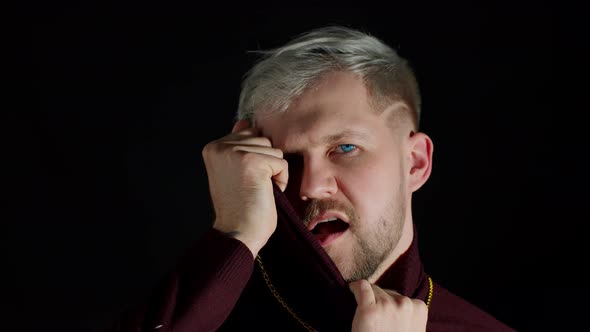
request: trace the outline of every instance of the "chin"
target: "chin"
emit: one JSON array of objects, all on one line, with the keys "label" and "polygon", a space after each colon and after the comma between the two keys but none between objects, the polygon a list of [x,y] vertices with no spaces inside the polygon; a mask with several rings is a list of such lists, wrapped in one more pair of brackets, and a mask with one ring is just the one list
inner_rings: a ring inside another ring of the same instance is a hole
[{"label": "chin", "polygon": [[343,254],[342,250],[338,250],[335,248],[326,248],[326,251],[338,269],[340,273],[346,281],[353,273],[354,267],[352,266],[353,262],[353,255],[349,254]]}]

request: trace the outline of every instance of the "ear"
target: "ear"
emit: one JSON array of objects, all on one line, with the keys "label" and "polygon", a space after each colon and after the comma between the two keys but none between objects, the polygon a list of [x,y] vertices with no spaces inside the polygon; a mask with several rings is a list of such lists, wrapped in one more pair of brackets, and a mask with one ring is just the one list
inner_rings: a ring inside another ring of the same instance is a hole
[{"label": "ear", "polygon": [[433,144],[431,139],[425,134],[420,132],[416,133],[412,132],[409,139],[409,155],[410,161],[409,165],[408,184],[410,191],[414,192],[420,188],[428,179],[431,173],[432,166]]},{"label": "ear", "polygon": [[232,129],[232,133],[234,133],[245,129],[251,127],[251,124],[249,120],[243,119],[242,120],[238,120],[234,125]]}]

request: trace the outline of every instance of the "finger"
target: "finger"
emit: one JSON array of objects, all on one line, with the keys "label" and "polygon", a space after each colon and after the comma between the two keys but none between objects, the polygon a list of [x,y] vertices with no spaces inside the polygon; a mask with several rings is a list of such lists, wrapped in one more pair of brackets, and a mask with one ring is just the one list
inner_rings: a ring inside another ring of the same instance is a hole
[{"label": "finger", "polygon": [[[284,192],[287,186],[288,180],[288,164],[286,160],[281,158],[275,158],[269,157],[271,158],[267,158],[267,164],[270,168],[272,176],[271,177],[280,189]],[[281,153],[282,155],[282,150]]]},{"label": "finger", "polygon": [[227,137],[224,141],[225,144],[238,145],[264,146],[268,147],[272,147],[272,143],[268,138],[259,136],[250,136],[252,137],[244,136],[237,136],[233,135]]},{"label": "finger", "polygon": [[395,291],[381,288],[379,286],[372,284],[373,291],[375,295],[376,302],[378,303],[394,299],[396,300],[404,296]]},{"label": "finger", "polygon": [[398,292],[394,290],[388,289],[381,289],[390,296],[395,297],[400,296],[404,296]]},{"label": "finger", "polygon": [[234,133],[242,131],[245,129],[250,128],[252,127],[250,121],[245,119],[241,119],[243,120],[238,120],[234,125],[232,129],[232,133]]},{"label": "finger", "polygon": [[[239,144],[243,141],[248,141],[254,139],[252,142],[256,143],[262,143],[260,144],[251,144],[256,145],[269,146],[270,140],[267,138],[260,136],[258,130],[254,128],[247,128],[241,131],[229,134],[217,140],[218,143]],[[265,142],[266,139],[269,142]],[[255,139],[255,138],[259,138],[260,139]]]},{"label": "finger", "polygon": [[282,169],[275,175],[272,177],[274,181],[281,190],[283,193],[286,189],[288,184],[288,177],[289,179],[288,170],[288,164],[285,159],[281,159],[284,160],[284,165],[281,165]]},{"label": "finger", "polygon": [[231,149],[233,150],[231,151],[239,151],[255,153],[272,156],[281,159],[283,159],[283,154],[282,150],[270,147],[265,146],[247,145],[233,145]]},{"label": "finger", "polygon": [[428,310],[428,306],[426,304],[423,300],[419,299],[418,299],[413,298],[411,299],[415,307],[416,307]]},{"label": "finger", "polygon": [[257,146],[234,146],[234,151],[251,154],[255,158],[262,158],[263,161],[259,160],[257,163],[261,162],[264,165],[268,166],[269,177],[273,179],[279,188],[284,192],[287,186],[288,180],[288,162],[282,158],[283,152],[279,149]]},{"label": "finger", "polygon": [[259,130],[256,128],[249,127],[236,132],[233,132],[221,139],[225,141],[232,140],[237,140],[246,137],[256,137],[260,136],[259,134]]},{"label": "finger", "polygon": [[353,293],[358,306],[363,307],[375,304],[376,302],[375,294],[371,285],[367,280],[362,279],[349,283],[349,288]]},{"label": "finger", "polygon": [[391,298],[399,305],[400,305],[405,302],[406,304],[411,303],[414,310],[422,310],[422,307],[427,309],[426,303],[423,300],[407,297],[401,294],[396,291],[388,289],[380,289],[385,293]]}]

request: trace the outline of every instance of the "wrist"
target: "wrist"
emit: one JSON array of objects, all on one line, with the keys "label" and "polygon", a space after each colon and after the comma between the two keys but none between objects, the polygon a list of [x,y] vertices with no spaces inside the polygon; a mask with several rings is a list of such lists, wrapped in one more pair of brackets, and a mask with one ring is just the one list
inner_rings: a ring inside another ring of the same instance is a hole
[{"label": "wrist", "polygon": [[215,228],[222,233],[227,237],[235,239],[243,243],[251,252],[254,258],[258,255],[258,253],[261,249],[266,243],[266,241],[262,242],[257,240],[255,240],[239,231],[225,231]]},{"label": "wrist", "polygon": [[254,258],[256,258],[260,250],[261,250],[265,243],[261,244],[260,242],[252,240],[245,236],[239,233],[232,235],[234,236],[228,235],[228,236],[232,237],[240,241],[245,245],[247,246],[250,251],[251,251]]}]

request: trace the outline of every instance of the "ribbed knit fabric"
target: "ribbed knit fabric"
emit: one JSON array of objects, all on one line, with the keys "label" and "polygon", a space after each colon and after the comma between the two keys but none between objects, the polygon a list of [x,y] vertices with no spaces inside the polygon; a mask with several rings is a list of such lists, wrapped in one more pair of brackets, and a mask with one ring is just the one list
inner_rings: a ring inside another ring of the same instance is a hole
[{"label": "ribbed knit fabric", "polygon": [[[107,332],[132,331],[186,332],[231,331],[302,331],[306,330],[293,314],[317,331],[350,331],[356,305],[354,298],[334,264],[320,245],[314,235],[307,231],[282,192],[275,186],[275,197],[278,215],[277,229],[266,245],[260,252],[265,269],[273,286],[292,313],[285,308],[271,292],[249,250],[242,242],[227,237],[218,231],[211,229],[181,258],[178,267],[154,290],[154,294],[145,305],[121,317]],[[490,315],[450,292],[434,281],[434,291],[429,312],[427,331],[432,332],[492,331],[514,331]],[[417,232],[410,247],[382,276],[376,283],[380,287],[395,290],[406,296],[426,300],[429,288],[428,279],[418,253]]]},{"label": "ribbed knit fabric", "polygon": [[210,228],[186,253],[179,261],[177,268],[158,284],[149,300],[141,306],[122,315],[108,330],[113,332],[134,331],[182,332],[197,331],[216,331],[231,312],[252,274],[254,261],[251,251],[241,242]]}]

